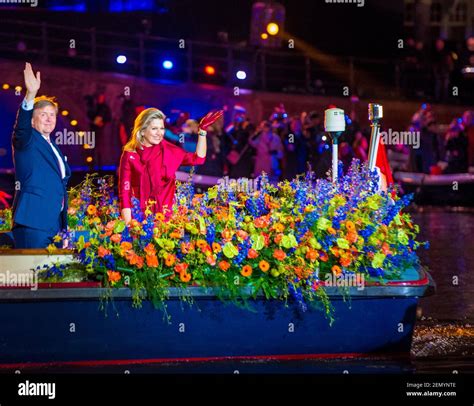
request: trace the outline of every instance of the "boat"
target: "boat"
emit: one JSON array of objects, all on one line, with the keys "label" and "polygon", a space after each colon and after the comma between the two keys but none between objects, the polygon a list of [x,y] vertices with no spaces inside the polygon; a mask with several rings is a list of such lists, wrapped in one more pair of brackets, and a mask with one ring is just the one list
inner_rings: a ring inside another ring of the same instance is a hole
[{"label": "boat", "polygon": [[[132,307],[131,291],[126,288],[111,289],[113,300],[104,303],[104,295],[108,292],[97,282],[38,283],[33,286],[2,286],[0,290],[0,323],[2,330],[0,337],[0,370],[68,366],[92,366],[126,364],[163,363],[177,361],[208,361],[224,359],[260,359],[346,358],[366,356],[378,356],[391,357],[409,354],[419,298],[434,293],[434,284],[428,272],[422,269],[412,269],[403,280],[373,283],[345,288],[344,292],[336,286],[325,286],[334,308],[334,323],[330,324],[323,311],[310,307],[303,311],[297,303],[270,300],[260,297],[249,302],[249,309],[219,300],[213,290],[192,286],[184,291],[170,287],[165,313],[146,300],[139,309]],[[28,267],[55,260],[70,260],[71,252],[61,252],[53,258],[44,250],[8,250],[0,250],[0,259],[20,273],[32,272]],[[182,302],[183,293],[192,298],[192,303]],[[0,273],[5,274],[9,269],[2,267]]]}]

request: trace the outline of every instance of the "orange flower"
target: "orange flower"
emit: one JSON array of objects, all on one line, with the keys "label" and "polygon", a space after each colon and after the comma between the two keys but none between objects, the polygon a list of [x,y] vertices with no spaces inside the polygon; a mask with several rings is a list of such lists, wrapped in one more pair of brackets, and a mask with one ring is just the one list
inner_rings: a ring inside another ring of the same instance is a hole
[{"label": "orange flower", "polygon": [[269,270],[270,266],[268,262],[264,260],[261,260],[259,263],[259,267],[263,272],[267,272]]},{"label": "orange flower", "polygon": [[222,271],[226,272],[230,267],[230,264],[226,261],[223,260],[219,262],[219,267]]},{"label": "orange flower", "polygon": [[157,254],[156,253],[156,251],[154,245],[151,243],[149,243],[144,249],[145,253],[149,256]]},{"label": "orange flower", "polygon": [[354,231],[351,231],[347,233],[346,238],[349,242],[354,243],[356,242],[358,238],[358,234]]},{"label": "orange flower", "polygon": [[110,251],[106,249],[102,246],[101,245],[98,249],[98,253],[99,257],[104,258],[102,257],[106,257],[105,256],[110,254]]},{"label": "orange flower", "polygon": [[327,230],[329,234],[335,235],[336,234],[336,230],[332,227],[329,227]]},{"label": "orange flower", "polygon": [[212,266],[215,266],[216,264],[216,260],[215,256],[211,255],[206,258],[206,262]]},{"label": "orange flower", "polygon": [[254,249],[249,249],[248,252],[247,256],[249,259],[253,259],[258,257],[258,252]]},{"label": "orange flower", "polygon": [[326,262],[328,261],[328,256],[326,252],[323,252],[319,254],[319,259],[320,257],[321,261]]},{"label": "orange flower", "polygon": [[334,275],[338,276],[342,273],[342,269],[339,266],[335,265],[334,265],[331,270]]},{"label": "orange flower", "polygon": [[283,250],[279,249],[275,249],[277,250],[274,250],[273,255],[274,258],[280,261],[284,260],[286,258],[286,254]]},{"label": "orange flower", "polygon": [[186,272],[186,271],[180,273],[180,279],[182,282],[186,282],[186,283],[190,281],[191,279],[191,274]]},{"label": "orange flower", "polygon": [[129,262],[131,265],[135,265],[140,269],[143,267],[144,261],[143,257],[140,256],[135,253],[134,253],[130,256],[129,261]]},{"label": "orange flower", "polygon": [[180,232],[176,230],[171,233],[170,234],[170,238],[174,238],[177,239],[181,238],[181,232]]},{"label": "orange flower", "polygon": [[159,267],[158,266],[158,257],[157,259],[156,255],[147,255],[146,258],[146,262],[148,267],[153,268]]},{"label": "orange flower", "polygon": [[219,244],[215,242],[213,242],[212,245],[212,249],[214,253],[218,253],[221,252],[221,248],[220,244]]},{"label": "orange flower", "polygon": [[390,254],[391,254],[390,248],[388,243],[386,242],[385,241],[382,245],[381,249],[382,249],[383,254],[387,255]]},{"label": "orange flower", "polygon": [[346,256],[342,256],[340,259],[340,262],[341,266],[346,267],[350,265],[352,261],[350,257]]},{"label": "orange flower", "polygon": [[249,265],[245,265],[240,272],[242,276],[247,277],[251,276],[252,274],[252,267]]},{"label": "orange flower", "polygon": [[110,238],[112,242],[117,244],[120,243],[122,237],[121,234],[113,234]]},{"label": "orange flower", "polygon": [[333,247],[330,249],[333,254],[336,258],[340,256],[339,248],[337,247]]},{"label": "orange flower", "polygon": [[281,233],[277,234],[274,238],[275,245],[276,244],[280,244],[281,241],[284,235],[283,233]]},{"label": "orange flower", "polygon": [[256,228],[263,228],[267,226],[268,222],[266,218],[264,217],[259,217],[254,220],[254,224]]},{"label": "orange flower", "polygon": [[206,247],[207,246],[207,242],[205,240],[199,239],[198,239],[196,243],[197,247],[201,249]]},{"label": "orange flower", "polygon": [[163,213],[159,212],[157,214],[156,212],[155,219],[158,221],[164,221],[165,217]]},{"label": "orange flower", "polygon": [[347,221],[346,221],[345,225],[348,232],[354,232],[355,230],[355,226],[353,222],[349,220]]},{"label": "orange flower", "polygon": [[243,240],[247,240],[248,238],[248,233],[246,231],[242,230],[238,230],[237,233],[236,233],[239,238]]},{"label": "orange flower", "polygon": [[173,266],[175,262],[176,259],[174,255],[172,254],[167,254],[165,258],[165,265],[168,266]]},{"label": "orange flower", "polygon": [[226,240],[231,240],[232,238],[232,232],[230,230],[226,229],[224,229],[221,234],[223,239]]},{"label": "orange flower", "polygon": [[90,242],[86,242],[84,245],[85,248],[87,248],[92,244]]},{"label": "orange flower", "polygon": [[121,274],[118,272],[113,271],[109,270],[107,272],[109,282],[113,285],[121,279]]},{"label": "orange flower", "polygon": [[306,258],[313,262],[318,259],[319,255],[317,251],[313,249],[309,248],[306,254]]},{"label": "orange flower", "polygon": [[122,255],[126,252],[132,249],[132,244],[129,242],[123,242],[120,244],[121,254]]},{"label": "orange flower", "polygon": [[87,213],[91,216],[95,216],[97,212],[97,210],[96,206],[92,205],[89,205],[87,208]]},{"label": "orange flower", "polygon": [[284,225],[280,223],[276,223],[273,227],[273,229],[279,233],[283,232],[285,228],[285,226]]},{"label": "orange flower", "polygon": [[179,273],[186,272],[189,265],[186,263],[178,263],[180,264],[176,264],[174,268],[175,272]]}]

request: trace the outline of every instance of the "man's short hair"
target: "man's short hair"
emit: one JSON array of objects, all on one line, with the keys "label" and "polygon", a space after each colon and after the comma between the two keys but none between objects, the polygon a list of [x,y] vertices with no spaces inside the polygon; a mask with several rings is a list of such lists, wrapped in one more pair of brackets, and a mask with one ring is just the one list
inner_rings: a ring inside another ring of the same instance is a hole
[{"label": "man's short hair", "polygon": [[58,104],[56,101],[55,97],[51,97],[42,95],[44,96],[35,97],[34,101],[34,105],[33,110],[39,109],[48,106],[53,106],[56,111],[56,115],[58,112]]}]

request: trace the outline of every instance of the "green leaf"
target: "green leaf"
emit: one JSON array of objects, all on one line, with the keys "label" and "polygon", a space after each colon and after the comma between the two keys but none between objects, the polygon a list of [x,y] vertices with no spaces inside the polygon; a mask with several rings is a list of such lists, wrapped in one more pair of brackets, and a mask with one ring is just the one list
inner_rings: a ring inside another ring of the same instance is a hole
[{"label": "green leaf", "polygon": [[333,223],[329,220],[323,217],[320,217],[318,220],[317,224],[317,228],[321,230],[327,230],[332,224]]},{"label": "green leaf", "polygon": [[122,233],[124,230],[126,226],[124,221],[120,220],[118,221],[117,221],[114,227],[114,233],[117,234]]},{"label": "green leaf", "polygon": [[208,197],[209,200],[214,199],[216,198],[218,193],[217,186],[215,186],[213,187],[208,189],[207,193]]},{"label": "green leaf", "polygon": [[223,250],[223,252],[226,257],[230,259],[238,255],[238,249],[231,243],[233,242],[228,242],[224,245]]},{"label": "green leaf", "polygon": [[397,238],[399,242],[403,245],[408,245],[409,241],[408,237],[406,234],[404,230],[398,230],[397,234]]},{"label": "green leaf", "polygon": [[372,267],[377,268],[381,268],[386,257],[384,254],[380,253],[376,253],[372,261]]},{"label": "green leaf", "polygon": [[298,244],[294,235],[292,234],[288,235],[283,236],[282,241],[282,243],[283,247],[288,248],[296,247]]},{"label": "green leaf", "polygon": [[342,238],[338,238],[337,240],[337,244],[339,248],[345,249],[349,249],[350,248],[349,243],[346,239]]},{"label": "green leaf", "polygon": [[397,214],[394,219],[395,224],[399,226],[402,225],[401,218],[400,220],[400,216],[401,215]]},{"label": "green leaf", "polygon": [[264,246],[265,239],[264,238],[262,235],[255,235],[251,237],[252,243],[252,248],[258,251],[262,249]]}]

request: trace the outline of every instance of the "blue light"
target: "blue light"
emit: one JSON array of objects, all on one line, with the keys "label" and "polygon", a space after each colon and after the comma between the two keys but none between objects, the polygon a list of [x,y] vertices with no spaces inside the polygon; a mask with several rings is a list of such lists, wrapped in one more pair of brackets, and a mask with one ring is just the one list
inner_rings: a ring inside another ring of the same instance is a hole
[{"label": "blue light", "polygon": [[246,75],[247,76],[245,71],[240,70],[236,72],[236,77],[241,80],[242,80],[246,79]]},{"label": "blue light", "polygon": [[124,55],[118,55],[116,59],[116,62],[119,64],[124,64],[127,60],[126,56]]},{"label": "blue light", "polygon": [[426,102],[425,104],[424,102],[421,107],[424,111],[425,110],[427,106]]},{"label": "blue light", "polygon": [[458,118],[457,121],[460,125],[463,121],[463,119],[462,118]]},{"label": "blue light", "polygon": [[162,64],[163,68],[169,70],[173,68],[173,62],[169,60],[164,60]]}]

